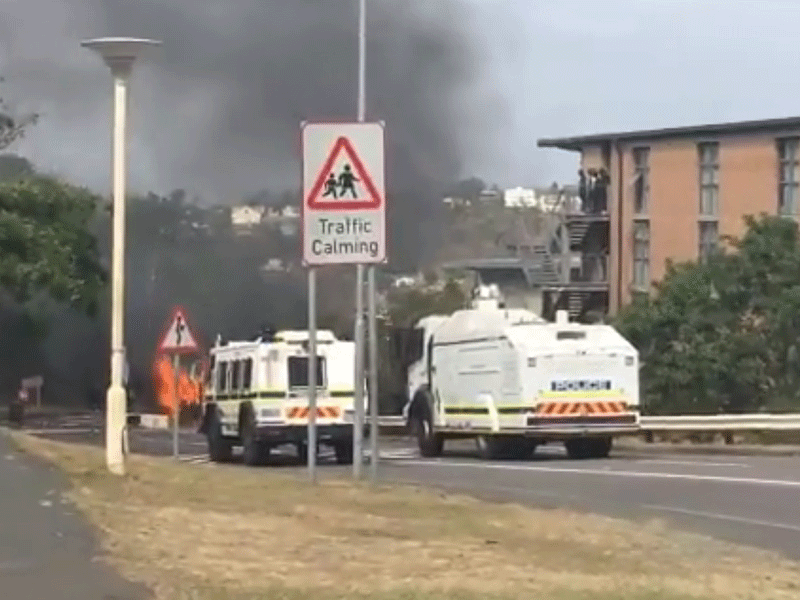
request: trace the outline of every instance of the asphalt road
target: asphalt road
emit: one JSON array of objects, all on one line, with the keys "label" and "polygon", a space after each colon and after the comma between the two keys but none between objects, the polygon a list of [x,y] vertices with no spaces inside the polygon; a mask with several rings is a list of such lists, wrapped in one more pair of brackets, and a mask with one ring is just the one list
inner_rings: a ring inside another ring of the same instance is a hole
[{"label": "asphalt road", "polygon": [[[380,476],[383,481],[421,484],[494,501],[515,502],[546,508],[565,508],[638,520],[661,519],[680,528],[735,542],[779,551],[791,558],[800,559],[800,457],[735,456],[701,456],[616,450],[608,460],[568,460],[560,446],[544,446],[531,461],[486,461],[477,459],[470,443],[451,444],[439,459],[421,459],[407,440],[382,440]],[[39,425],[39,435],[61,440],[102,443],[101,423],[86,417],[71,417],[46,427]],[[131,451],[159,455],[172,455],[172,444],[170,431],[131,430],[130,439]],[[204,438],[194,432],[182,432],[180,440],[182,461],[208,463]],[[289,448],[286,453],[274,456],[271,468],[289,468],[301,474],[303,469]],[[321,475],[341,476],[348,473],[350,468],[338,467],[328,454],[320,459]],[[240,465],[225,466],[215,468],[246,468]]]},{"label": "asphalt road", "polygon": [[15,451],[5,437],[0,434],[0,506],[4,515],[0,522],[0,585],[2,598],[10,600],[49,599],[72,600],[142,600],[153,597],[147,590],[124,580],[101,562],[94,560],[98,550],[93,530],[79,515],[77,511],[62,495],[66,483],[56,470]]}]

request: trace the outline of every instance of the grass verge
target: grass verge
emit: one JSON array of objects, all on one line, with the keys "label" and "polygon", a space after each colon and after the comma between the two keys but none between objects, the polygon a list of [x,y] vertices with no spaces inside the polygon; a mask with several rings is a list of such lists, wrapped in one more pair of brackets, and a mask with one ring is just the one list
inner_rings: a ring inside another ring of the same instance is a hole
[{"label": "grass verge", "polygon": [[672,532],[656,521],[643,524],[553,510],[534,510],[515,505],[501,505],[409,487],[384,487],[375,491],[349,482],[327,481],[313,488],[290,475],[262,469],[174,464],[170,459],[133,455],[124,479],[105,475],[102,452],[99,448],[48,441],[17,432],[10,433],[19,448],[60,466],[73,482],[72,499],[101,530],[109,561],[129,578],[149,585],[160,599],[256,600],[283,599],[466,600],[470,599],[545,600],[796,600],[800,595],[800,566],[766,552],[745,549],[694,535]]}]

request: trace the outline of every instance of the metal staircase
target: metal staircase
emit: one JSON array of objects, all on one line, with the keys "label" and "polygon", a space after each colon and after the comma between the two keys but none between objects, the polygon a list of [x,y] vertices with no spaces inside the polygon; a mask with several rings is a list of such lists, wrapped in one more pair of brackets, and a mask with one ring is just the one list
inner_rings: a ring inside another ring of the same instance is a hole
[{"label": "metal staircase", "polygon": [[545,243],[535,244],[532,248],[532,259],[533,267],[528,271],[531,276],[534,282],[539,285],[548,284],[556,284],[560,281],[555,262],[546,244]]},{"label": "metal staircase", "polygon": [[571,319],[577,319],[583,311],[586,298],[586,294],[584,292],[570,291],[567,300],[568,304],[568,312]]},{"label": "metal staircase", "polygon": [[569,224],[569,234],[571,247],[580,247],[589,228],[589,223],[585,221],[575,221]]}]

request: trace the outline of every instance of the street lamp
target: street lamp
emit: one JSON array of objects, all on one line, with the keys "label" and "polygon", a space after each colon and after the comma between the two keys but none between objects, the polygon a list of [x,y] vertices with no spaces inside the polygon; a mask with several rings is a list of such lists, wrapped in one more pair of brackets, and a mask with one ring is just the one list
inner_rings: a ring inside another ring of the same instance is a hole
[{"label": "street lamp", "polygon": [[123,437],[126,425],[127,401],[123,380],[124,362],[124,261],[126,166],[126,106],[128,81],[134,62],[144,49],[162,43],[154,40],[136,38],[108,37],[82,41],[81,46],[96,51],[110,69],[113,79],[112,179],[113,215],[112,241],[111,356],[111,376],[106,398],[106,460],[109,471],[117,475],[124,475]]}]

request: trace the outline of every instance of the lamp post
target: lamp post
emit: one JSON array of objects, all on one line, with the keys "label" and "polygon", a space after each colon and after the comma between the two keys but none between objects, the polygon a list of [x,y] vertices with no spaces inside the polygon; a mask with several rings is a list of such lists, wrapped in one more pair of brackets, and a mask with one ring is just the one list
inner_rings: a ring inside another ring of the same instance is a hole
[{"label": "lamp post", "polygon": [[134,62],[145,48],[160,45],[159,41],[137,38],[109,37],[81,41],[81,46],[96,51],[110,69],[113,79],[112,178],[113,215],[112,242],[111,351],[111,376],[106,398],[106,460],[109,471],[117,475],[124,475],[125,471],[123,448],[123,437],[126,425],[127,401],[123,380],[124,370],[124,282],[126,157],[126,108],[128,83]]}]

